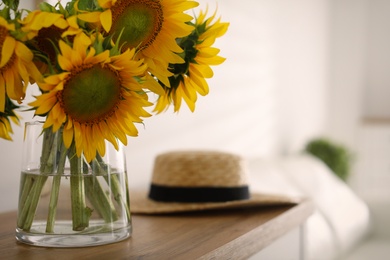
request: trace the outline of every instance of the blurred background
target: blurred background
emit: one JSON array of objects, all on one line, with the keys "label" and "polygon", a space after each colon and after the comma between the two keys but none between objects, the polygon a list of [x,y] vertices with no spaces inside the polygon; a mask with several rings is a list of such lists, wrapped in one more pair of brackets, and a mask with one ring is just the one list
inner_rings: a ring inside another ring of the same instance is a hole
[{"label": "blurred background", "polygon": [[[145,125],[139,127],[139,137],[130,138],[126,151],[130,187],[148,187],[155,156],[165,151],[181,149],[208,149],[228,151],[240,154],[248,158],[269,158],[301,153],[308,142],[314,138],[326,137],[347,147],[353,153],[352,168],[347,184],[367,202],[390,199],[390,105],[390,72],[390,1],[378,0],[199,0],[200,8],[204,9],[208,6],[210,14],[216,10],[222,20],[231,23],[227,34],[216,41],[216,47],[221,49],[220,55],[227,58],[225,63],[214,68],[215,76],[209,81],[210,95],[198,99],[196,111],[192,114],[185,106],[179,113],[167,112],[145,120]],[[23,121],[32,121],[32,115],[23,114],[22,127],[14,127],[13,142],[0,140],[1,150],[0,162],[2,174],[0,204],[0,211],[15,210],[17,206],[23,127]],[[35,6],[34,2],[21,1],[21,5],[30,8]]]}]

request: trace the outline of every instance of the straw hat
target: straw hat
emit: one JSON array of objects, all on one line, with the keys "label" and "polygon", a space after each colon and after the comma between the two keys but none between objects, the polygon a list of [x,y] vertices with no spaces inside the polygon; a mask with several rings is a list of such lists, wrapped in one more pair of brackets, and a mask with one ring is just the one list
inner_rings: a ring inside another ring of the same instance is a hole
[{"label": "straw hat", "polygon": [[262,206],[279,205],[291,205],[298,202],[296,198],[290,198],[281,196],[266,194],[250,193],[245,171],[244,160],[239,156],[228,153],[212,151],[176,151],[158,155],[155,159],[153,174],[149,191],[136,191],[130,192],[130,207],[132,213],[147,214],[157,214],[181,212],[232,208]]}]

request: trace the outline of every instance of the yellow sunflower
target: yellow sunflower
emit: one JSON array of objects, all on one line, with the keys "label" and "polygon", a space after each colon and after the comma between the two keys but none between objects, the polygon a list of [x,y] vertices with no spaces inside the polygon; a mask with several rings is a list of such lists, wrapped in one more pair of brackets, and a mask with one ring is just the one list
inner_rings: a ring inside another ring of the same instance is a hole
[{"label": "yellow sunflower", "polygon": [[33,53],[26,47],[24,43],[15,39],[9,32],[15,31],[15,25],[7,22],[3,17],[0,17],[0,112],[5,112],[6,97],[21,103],[25,96],[26,89],[31,79],[32,80],[40,80],[40,73],[32,62],[33,58]]},{"label": "yellow sunflower", "polygon": [[17,106],[7,97],[6,100],[6,105],[5,112],[0,112],[0,138],[2,138],[8,140],[12,140],[10,134],[13,134],[12,126],[11,125],[11,120],[14,124],[19,125],[19,117],[14,110],[19,107]]},{"label": "yellow sunflower", "polygon": [[0,114],[0,138],[2,138],[8,140],[12,140],[11,136],[9,135],[13,133],[13,132],[9,119],[11,118],[11,119],[14,123],[18,124],[18,119],[14,117],[8,117],[1,115],[1,112]]},{"label": "yellow sunflower", "polygon": [[120,40],[124,45],[124,49],[129,48],[137,48],[137,58],[142,58],[148,66],[148,71],[155,76],[166,85],[169,85],[168,77],[173,74],[167,69],[169,64],[183,63],[185,61],[177,54],[183,52],[182,48],[176,43],[176,39],[189,35],[194,28],[186,23],[193,19],[193,17],[183,12],[195,7],[199,4],[194,1],[180,0],[98,0],[99,5],[105,10],[99,13],[94,12],[90,13],[83,13],[79,15],[80,19],[93,23],[100,22],[105,31],[113,36],[114,41],[120,36]]},{"label": "yellow sunflower", "polygon": [[61,38],[74,36],[82,31],[77,22],[77,16],[71,16],[66,18],[62,13],[49,12],[38,10],[36,10],[31,12],[23,19],[22,24],[23,25],[21,30],[25,33],[25,37],[35,49],[45,56],[47,60],[43,60],[35,61],[39,69],[43,73],[48,72],[48,65],[55,65],[58,46],[56,45]]},{"label": "yellow sunflower", "polygon": [[184,49],[185,59],[185,64],[175,64],[171,65],[171,70],[174,75],[169,78],[170,82],[170,88],[167,84],[165,88],[165,94],[159,97],[156,106],[154,110],[159,113],[167,109],[170,104],[174,103],[174,111],[176,112],[180,109],[182,100],[186,102],[191,111],[194,111],[198,93],[203,96],[208,94],[209,87],[205,79],[213,77],[213,72],[210,65],[218,65],[224,62],[225,58],[218,56],[220,50],[212,46],[217,38],[223,36],[227,31],[229,24],[220,21],[220,19],[214,22],[215,17],[215,13],[210,17],[206,19],[207,12],[201,12],[195,21],[193,33],[180,41],[180,46]]},{"label": "yellow sunflower", "polygon": [[143,108],[152,105],[148,101],[137,76],[145,73],[146,67],[142,62],[133,60],[135,53],[134,49],[113,55],[113,51],[106,50],[99,53],[93,46],[91,39],[83,33],[76,36],[72,47],[63,41],[59,42],[60,53],[58,57],[58,62],[63,72],[46,77],[40,87],[44,93],[36,98],[30,105],[36,109],[35,114],[47,116],[44,128],[52,127],[54,132],[63,126],[63,142],[68,149],[74,143],[78,157],[83,153],[87,161],[93,160],[98,152],[102,157],[105,153],[104,141],[108,140],[118,149],[117,138],[126,146],[127,142],[127,135],[136,136],[138,132],[134,124],[136,122],[142,122],[141,117],[151,116]]}]

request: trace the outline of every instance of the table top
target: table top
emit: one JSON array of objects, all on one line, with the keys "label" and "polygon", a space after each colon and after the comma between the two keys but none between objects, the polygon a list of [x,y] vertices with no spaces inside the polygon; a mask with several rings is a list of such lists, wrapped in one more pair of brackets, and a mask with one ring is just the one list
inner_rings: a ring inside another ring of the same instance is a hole
[{"label": "table top", "polygon": [[0,214],[0,259],[62,259],[61,257],[68,259],[207,259],[215,258],[220,259],[230,258],[235,259],[245,259],[259,251],[287,232],[302,224],[313,211],[313,207],[310,201],[305,200],[295,206],[269,206],[265,207],[201,212],[170,215],[149,216],[145,215],[132,215],[133,231],[132,237],[123,241],[112,244],[92,247],[78,248],[47,248],[25,245],[15,240],[14,234],[15,230],[16,212],[9,212]]}]

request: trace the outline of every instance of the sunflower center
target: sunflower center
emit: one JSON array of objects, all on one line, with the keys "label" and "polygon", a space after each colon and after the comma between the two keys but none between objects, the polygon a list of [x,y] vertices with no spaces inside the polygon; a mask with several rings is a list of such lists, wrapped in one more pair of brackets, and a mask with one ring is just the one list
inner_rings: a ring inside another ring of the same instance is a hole
[{"label": "sunflower center", "polygon": [[0,27],[0,48],[2,48],[6,37],[8,35],[8,31],[5,27],[1,26]]},{"label": "sunflower center", "polygon": [[159,0],[119,0],[112,8],[113,25],[110,33],[114,33],[114,37],[118,37],[123,29],[123,33],[120,40],[125,43],[125,48],[133,48],[137,47],[141,50],[146,48],[152,44],[162,28],[163,20],[163,13],[162,6]]},{"label": "sunflower center", "polygon": [[121,83],[116,73],[107,67],[95,66],[90,67],[86,67],[72,73],[66,82],[65,82],[63,91],[58,92],[58,98],[65,113],[71,116],[73,120],[86,124],[93,124],[104,120],[112,115],[117,110],[117,105],[121,99]]},{"label": "sunflower center", "polygon": [[51,27],[40,29],[38,34],[35,40],[39,50],[46,54],[52,64],[55,64],[57,52],[56,51],[57,46],[54,46],[54,43],[58,42],[61,37],[63,30],[60,29],[54,26],[49,26]]}]

